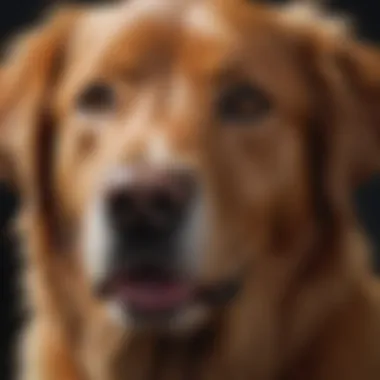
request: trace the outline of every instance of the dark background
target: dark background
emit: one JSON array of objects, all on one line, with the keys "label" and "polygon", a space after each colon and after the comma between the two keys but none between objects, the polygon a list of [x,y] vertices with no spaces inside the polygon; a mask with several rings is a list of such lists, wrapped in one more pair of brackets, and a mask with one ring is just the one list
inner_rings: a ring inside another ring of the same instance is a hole
[{"label": "dark background", "polygon": [[[0,184],[0,324],[0,380],[11,380],[10,370],[11,366],[11,349],[20,320],[16,308],[17,295],[14,284],[17,273],[17,251],[15,243],[8,232],[11,219],[17,207],[18,201],[17,196],[4,184]],[[358,190],[356,197],[357,212],[370,237],[377,248],[374,257],[375,268],[380,269],[380,196],[375,196],[380,193],[380,178],[376,178]],[[0,0],[0,44],[14,32],[36,19],[42,10],[53,1],[45,0]],[[329,3],[332,7],[346,11],[355,17],[360,35],[365,39],[380,42],[380,19],[379,0],[336,0]],[[283,3],[287,1],[266,0],[270,2]]]}]

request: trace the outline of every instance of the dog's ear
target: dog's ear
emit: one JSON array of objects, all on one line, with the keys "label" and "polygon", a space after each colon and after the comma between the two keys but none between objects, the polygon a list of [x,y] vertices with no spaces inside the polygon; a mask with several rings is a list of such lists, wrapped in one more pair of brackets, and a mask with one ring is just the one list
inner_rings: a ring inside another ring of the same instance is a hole
[{"label": "dog's ear", "polygon": [[347,93],[351,94],[352,100],[356,104],[357,122],[354,128],[354,141],[352,142],[353,148],[352,152],[353,156],[352,171],[354,183],[357,184],[374,174],[380,171],[380,48],[359,43],[352,41],[347,41],[347,43],[340,46],[336,54],[337,65],[341,73],[346,86]]},{"label": "dog's ear", "polygon": [[21,190],[29,192],[31,196],[36,195],[40,179],[44,174],[38,171],[46,167],[50,159],[47,151],[53,135],[52,126],[49,119],[51,117],[49,108],[51,98],[54,93],[54,87],[58,80],[64,65],[66,48],[75,24],[80,16],[81,12],[79,8],[75,8],[57,10],[43,23],[20,36],[11,45],[0,68],[0,180],[10,180]]},{"label": "dog's ear", "polygon": [[[335,226],[339,226],[349,221],[354,217],[352,207],[352,198],[355,188],[366,181],[380,169],[380,49],[357,40],[348,28],[337,19],[336,25],[330,18],[326,20],[319,14],[314,23],[302,24],[289,23],[290,37],[289,50],[297,62],[297,70],[304,86],[305,114],[305,123],[304,134],[307,159],[309,168],[311,191],[316,217],[326,233],[331,233]],[[325,27],[327,21],[329,27]]]},{"label": "dog's ear", "polygon": [[302,52],[302,71],[306,72],[307,84],[310,90],[311,118],[310,122],[313,126],[311,134],[323,149],[319,152],[332,174],[341,185],[351,188],[358,185],[380,170],[380,49],[357,41],[347,33],[331,35],[323,32],[319,33],[313,31],[303,39]]}]

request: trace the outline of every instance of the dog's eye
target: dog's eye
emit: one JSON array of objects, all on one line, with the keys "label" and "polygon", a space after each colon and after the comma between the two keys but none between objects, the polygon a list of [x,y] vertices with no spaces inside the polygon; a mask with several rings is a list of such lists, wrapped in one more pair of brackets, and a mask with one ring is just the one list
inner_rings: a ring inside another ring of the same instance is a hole
[{"label": "dog's eye", "polygon": [[105,83],[94,83],[85,88],[83,92],[78,97],[76,105],[79,110],[85,112],[105,112],[112,111],[116,106],[116,97],[115,90],[109,85]]},{"label": "dog's eye", "polygon": [[266,114],[270,109],[271,104],[267,96],[263,92],[249,84],[239,84],[225,91],[219,99],[217,106],[217,111],[220,119],[223,123],[239,125],[243,125],[254,122],[266,115]]}]

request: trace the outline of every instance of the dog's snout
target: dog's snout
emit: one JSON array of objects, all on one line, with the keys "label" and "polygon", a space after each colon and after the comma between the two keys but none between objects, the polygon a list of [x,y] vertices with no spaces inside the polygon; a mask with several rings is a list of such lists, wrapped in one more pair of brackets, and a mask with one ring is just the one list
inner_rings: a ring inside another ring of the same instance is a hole
[{"label": "dog's snout", "polygon": [[142,246],[167,240],[174,231],[180,226],[193,194],[194,186],[192,177],[189,173],[181,172],[171,172],[145,169],[137,171],[130,176],[129,180],[109,191],[107,198],[107,206],[110,223],[118,235],[127,239],[129,243],[134,243],[134,245]]}]

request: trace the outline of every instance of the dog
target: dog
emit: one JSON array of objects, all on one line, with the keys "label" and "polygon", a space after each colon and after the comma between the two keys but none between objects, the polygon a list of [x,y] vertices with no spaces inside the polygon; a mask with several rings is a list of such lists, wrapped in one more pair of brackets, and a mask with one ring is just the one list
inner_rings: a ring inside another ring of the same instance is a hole
[{"label": "dog", "polygon": [[370,248],[355,217],[351,197],[354,188],[379,169],[380,119],[380,51],[356,39],[348,23],[308,4],[268,5],[239,0],[174,1],[166,0],[133,0],[116,4],[62,8],[12,42],[0,70],[0,143],[2,175],[14,183],[22,197],[18,226],[25,257],[25,300],[31,314],[20,338],[19,380],[148,380],[152,379],[285,380],[376,380],[380,378],[380,291],[369,261]]}]

